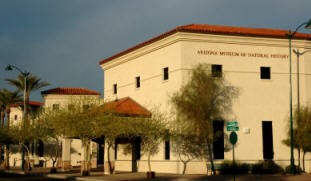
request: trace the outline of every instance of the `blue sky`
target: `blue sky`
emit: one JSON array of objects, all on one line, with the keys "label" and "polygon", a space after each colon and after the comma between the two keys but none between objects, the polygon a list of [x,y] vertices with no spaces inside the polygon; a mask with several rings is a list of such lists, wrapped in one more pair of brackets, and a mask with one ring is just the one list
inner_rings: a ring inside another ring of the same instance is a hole
[{"label": "blue sky", "polygon": [[[12,64],[32,73],[51,83],[51,85],[42,90],[58,87],[83,87],[103,92],[103,73],[98,62],[103,59],[167,31],[177,26],[194,23],[252,27],[286,29],[294,29],[300,24],[311,18],[310,10],[311,6],[311,0],[236,0],[232,1],[228,0],[0,0],[0,88],[12,88],[5,83],[4,78],[14,78],[19,74],[15,71],[8,72],[3,69],[8,64]],[[33,100],[41,101],[40,90],[30,95]]]}]

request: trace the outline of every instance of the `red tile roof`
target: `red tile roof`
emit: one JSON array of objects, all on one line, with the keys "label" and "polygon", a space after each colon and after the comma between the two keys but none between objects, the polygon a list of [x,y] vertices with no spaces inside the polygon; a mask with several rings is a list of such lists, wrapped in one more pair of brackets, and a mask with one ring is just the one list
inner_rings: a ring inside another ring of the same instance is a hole
[{"label": "red tile roof", "polygon": [[[189,24],[191,25],[180,26],[173,29],[160,35],[149,40],[132,47],[119,53],[107,58],[100,61],[99,63],[100,65],[110,61],[121,56],[147,45],[162,39],[178,32],[184,32],[195,33],[208,34],[225,35],[244,36],[257,37],[276,38],[285,39],[288,32],[288,30],[271,29],[263,28],[259,28],[237,27],[229,26],[215,25],[193,24]],[[311,34],[300,33],[296,33],[294,37],[294,39],[300,39],[311,40]]]},{"label": "red tile roof", "polygon": [[67,95],[100,95],[100,93],[99,92],[84,88],[53,88],[55,89],[51,89],[44,91],[43,91],[40,93],[44,95],[48,94],[52,94]]},{"label": "red tile roof", "polygon": [[126,97],[124,98],[113,101],[105,103],[101,106],[102,111],[106,111],[122,115],[131,116],[135,116],[150,117],[152,113],[145,108],[129,97]]},{"label": "red tile roof", "polygon": [[[43,106],[43,103],[41,102],[33,101],[29,101],[29,105],[32,107],[38,107]],[[12,106],[12,107],[23,106],[24,102],[20,102],[18,103],[17,103],[13,105]]]}]

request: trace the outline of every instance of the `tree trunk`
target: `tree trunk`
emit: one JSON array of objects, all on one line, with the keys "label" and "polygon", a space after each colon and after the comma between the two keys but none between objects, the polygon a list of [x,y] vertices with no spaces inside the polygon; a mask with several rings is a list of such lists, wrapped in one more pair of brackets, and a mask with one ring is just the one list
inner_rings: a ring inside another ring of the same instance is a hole
[{"label": "tree trunk", "polygon": [[[0,155],[2,155],[2,145],[0,145]],[[0,167],[2,165],[2,161],[3,161],[1,157],[0,158]]]},{"label": "tree trunk", "polygon": [[148,169],[150,173],[151,171],[151,165],[150,161],[151,155],[150,151],[148,151]]},{"label": "tree trunk", "polygon": [[301,168],[300,165],[301,165],[300,162],[301,162],[300,158],[301,150],[299,146],[297,150],[298,152],[298,168],[300,169]]},{"label": "tree trunk", "polygon": [[110,158],[110,149],[112,146],[112,144],[106,143],[108,144],[107,151],[107,157],[109,158],[107,158],[109,169],[110,174],[113,174],[114,172],[114,166],[111,161]]},{"label": "tree trunk", "polygon": [[27,146],[28,145],[23,144],[22,145],[26,150],[26,159],[24,163],[24,172],[27,174],[29,174],[32,169],[31,167],[30,160],[30,152]]},{"label": "tree trunk", "polygon": [[10,169],[9,156],[9,144],[6,145],[5,154],[5,169],[9,170]]},{"label": "tree trunk", "polygon": [[81,176],[89,176],[91,171],[90,154],[90,141],[88,140],[82,140],[83,147],[84,151],[84,156],[83,160],[81,164]]},{"label": "tree trunk", "polygon": [[1,110],[0,114],[1,120],[0,124],[2,125],[0,125],[2,129],[3,127],[4,129],[4,125],[5,113],[4,109],[1,107],[0,110],[1,108],[0,112]]},{"label": "tree trunk", "polygon": [[187,164],[189,162],[183,161],[182,160],[183,164],[183,169],[182,174],[185,175]]},{"label": "tree trunk", "polygon": [[303,149],[303,156],[302,160],[303,166],[303,172],[305,172],[305,155],[306,153]]},{"label": "tree trunk", "polygon": [[[213,175],[215,175],[215,171],[213,159],[212,152],[211,144],[208,144],[208,151],[211,167],[212,176]],[[208,170],[208,167],[207,168]]]},{"label": "tree trunk", "polygon": [[25,115],[24,121],[25,127],[28,127],[30,125],[29,122],[28,116],[29,108],[29,92],[27,92],[25,96],[25,106],[24,111],[25,111],[24,115]]}]

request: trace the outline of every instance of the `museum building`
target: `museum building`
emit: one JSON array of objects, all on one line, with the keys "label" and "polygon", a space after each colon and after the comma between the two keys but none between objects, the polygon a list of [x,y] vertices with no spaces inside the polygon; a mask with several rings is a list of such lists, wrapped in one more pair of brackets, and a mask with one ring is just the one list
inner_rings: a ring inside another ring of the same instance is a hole
[{"label": "museum building", "polygon": [[[216,77],[225,79],[233,86],[239,88],[239,97],[234,101],[232,113],[228,113],[214,128],[223,132],[223,139],[214,144],[214,159],[219,162],[232,159],[232,149],[226,150],[227,143],[225,137],[230,133],[226,128],[226,122],[236,121],[239,128],[237,132],[238,140],[235,149],[235,159],[241,162],[254,163],[261,160],[273,160],[281,166],[289,165],[290,153],[290,148],[282,143],[287,137],[289,123],[290,101],[289,41],[286,35],[289,32],[285,30],[237,27],[212,25],[190,24],[191,25],[180,26],[110,57],[99,62],[104,74],[104,101],[110,101],[129,97],[149,110],[155,106],[159,106],[162,112],[171,113],[170,96],[189,80],[191,71],[197,64],[204,63],[210,65],[211,74]],[[296,33],[292,40],[292,49],[305,53],[299,56],[293,53],[291,65],[292,71],[292,104],[294,109],[299,101],[300,105],[310,104],[311,96],[311,51],[311,34]],[[157,172],[182,173],[182,164],[170,149],[170,141],[165,141],[161,146],[160,152],[152,158],[152,169]],[[118,145],[116,153],[115,166],[117,171],[131,171],[131,157],[122,153],[122,145]],[[187,173],[206,173],[206,165],[200,160],[194,160],[188,164]],[[137,162],[139,171],[147,171],[146,157],[142,155]],[[311,156],[309,152],[306,157],[306,171],[311,173]],[[297,150],[295,150],[295,158],[297,164]]]}]

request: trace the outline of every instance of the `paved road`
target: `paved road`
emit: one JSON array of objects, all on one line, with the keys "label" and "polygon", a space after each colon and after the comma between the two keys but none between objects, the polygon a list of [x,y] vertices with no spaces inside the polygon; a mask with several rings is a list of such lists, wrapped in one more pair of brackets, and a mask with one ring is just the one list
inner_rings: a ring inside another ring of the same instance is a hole
[{"label": "paved road", "polygon": [[33,176],[17,175],[14,175],[10,176],[0,176],[0,181],[70,181],[70,179],[61,179],[49,178],[41,176]]},{"label": "paved road", "polygon": [[[233,181],[233,177],[231,176],[225,176],[205,177],[190,176],[182,177],[166,177],[164,176],[158,177],[154,179],[149,180],[145,178],[139,177],[128,177],[124,176],[116,177],[79,177],[71,179],[51,178],[40,176],[12,175],[14,176],[8,176],[0,177],[0,181],[56,181],[75,181],[73,180],[82,181],[193,181],[191,180],[198,181]],[[296,176],[286,176],[274,175],[276,176],[270,175],[248,175],[244,176],[238,176],[236,177],[236,181],[311,181],[311,177],[310,175]]]},{"label": "paved road", "polygon": [[[24,175],[16,174],[11,172],[7,173],[0,172],[0,181],[12,181],[16,180],[19,181],[55,181],[76,181],[74,180],[81,181],[234,181],[233,176],[229,175],[208,176],[204,175],[187,175],[165,174],[161,174],[159,173],[155,179],[146,179],[146,173],[120,173],[113,175],[105,175],[101,172],[93,172],[91,177],[80,177],[78,173],[73,173],[69,174],[63,173],[52,174],[42,173],[35,175]],[[288,175],[238,175],[235,180],[238,181],[311,181],[311,174],[303,174],[301,175],[294,175],[296,176]]]}]

